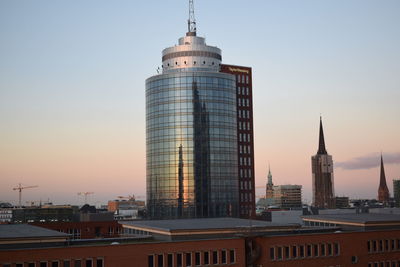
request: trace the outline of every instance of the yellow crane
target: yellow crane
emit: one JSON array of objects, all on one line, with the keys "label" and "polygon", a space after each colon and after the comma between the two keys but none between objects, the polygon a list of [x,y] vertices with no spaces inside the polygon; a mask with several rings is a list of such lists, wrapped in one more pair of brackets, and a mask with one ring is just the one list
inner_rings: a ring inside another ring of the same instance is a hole
[{"label": "yellow crane", "polygon": [[88,200],[88,195],[94,194],[94,192],[78,192],[77,194],[80,196],[84,196],[85,202],[85,204],[88,204],[87,198]]},{"label": "yellow crane", "polygon": [[21,202],[22,198],[22,191],[23,189],[34,188],[38,187],[37,185],[33,186],[22,186],[22,185],[20,182],[17,187],[13,188],[13,190],[18,190],[19,194],[19,205],[20,209],[22,206]]}]

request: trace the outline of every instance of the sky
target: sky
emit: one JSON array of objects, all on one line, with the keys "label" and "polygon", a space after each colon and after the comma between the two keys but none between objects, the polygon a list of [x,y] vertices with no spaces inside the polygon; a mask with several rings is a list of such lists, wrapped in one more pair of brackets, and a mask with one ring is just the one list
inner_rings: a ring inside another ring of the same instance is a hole
[{"label": "sky", "polygon": [[[188,1],[77,0],[65,1],[41,0],[1,0],[0,5],[0,201],[17,203],[18,193],[12,190],[18,183],[39,187],[23,190],[23,202],[48,201],[59,203],[83,204],[83,198],[77,192],[94,192],[89,198],[89,203],[99,205],[117,197],[134,194],[140,198],[145,197],[145,79],[155,74],[161,63],[161,49],[175,45],[187,30]],[[304,202],[311,202],[311,156],[317,152],[319,119],[322,115],[327,150],[334,158],[335,194],[352,198],[376,198],[379,181],[379,156],[383,153],[387,182],[392,196],[392,180],[400,177],[400,1],[350,0],[345,1],[329,0],[255,0],[251,1],[227,0],[196,0],[195,7],[198,35],[206,38],[207,44],[222,48],[223,63],[253,67],[253,79],[256,186],[265,186],[268,167],[270,163],[274,184],[302,184]],[[256,194],[263,195],[264,189],[259,187]]]}]

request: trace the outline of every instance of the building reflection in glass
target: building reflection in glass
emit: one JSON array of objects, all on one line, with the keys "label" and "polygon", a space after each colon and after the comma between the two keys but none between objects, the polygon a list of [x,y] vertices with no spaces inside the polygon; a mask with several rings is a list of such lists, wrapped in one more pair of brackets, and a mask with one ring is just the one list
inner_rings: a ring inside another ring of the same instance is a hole
[{"label": "building reflection in glass", "polygon": [[150,218],[177,218],[237,216],[238,196],[236,106],[235,77],[228,74],[213,72],[192,72],[188,71],[156,75],[146,80],[146,123],[147,175],[147,203]]}]

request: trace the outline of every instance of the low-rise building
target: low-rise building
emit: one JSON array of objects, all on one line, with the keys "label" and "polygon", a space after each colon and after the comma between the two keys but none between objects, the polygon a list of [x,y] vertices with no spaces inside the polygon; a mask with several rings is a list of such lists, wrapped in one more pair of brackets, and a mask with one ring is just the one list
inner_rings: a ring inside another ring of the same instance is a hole
[{"label": "low-rise building", "polygon": [[282,209],[301,209],[302,207],[302,186],[300,185],[279,185],[273,187],[274,205],[279,207]]}]

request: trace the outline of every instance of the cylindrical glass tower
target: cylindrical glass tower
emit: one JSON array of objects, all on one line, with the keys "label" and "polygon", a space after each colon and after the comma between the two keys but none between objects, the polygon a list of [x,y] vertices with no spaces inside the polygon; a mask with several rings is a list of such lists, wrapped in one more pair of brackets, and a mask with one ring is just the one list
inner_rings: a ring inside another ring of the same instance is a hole
[{"label": "cylindrical glass tower", "polygon": [[165,49],[163,53],[163,73],[146,79],[146,139],[147,167],[147,204],[149,218],[187,218],[237,216],[238,210],[237,138],[235,76],[219,72],[219,66],[221,62],[221,53],[220,49],[206,45],[204,38],[198,37],[191,32],[179,40],[179,45]]}]

